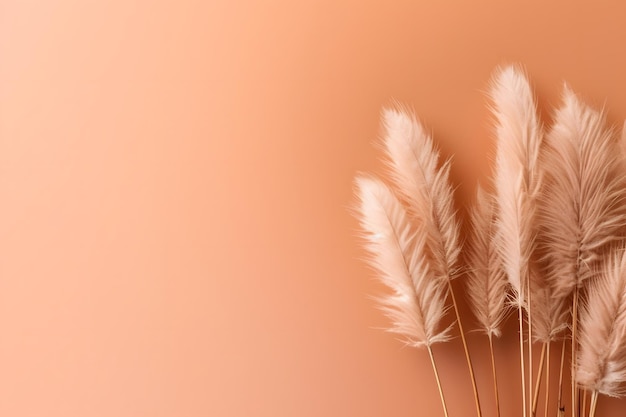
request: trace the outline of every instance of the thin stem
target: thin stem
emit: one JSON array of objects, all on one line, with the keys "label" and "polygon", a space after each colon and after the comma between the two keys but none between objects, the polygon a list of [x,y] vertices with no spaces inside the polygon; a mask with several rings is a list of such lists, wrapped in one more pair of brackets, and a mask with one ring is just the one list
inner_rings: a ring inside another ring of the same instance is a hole
[{"label": "thin stem", "polygon": [[543,374],[543,369],[545,358],[546,351],[546,347],[547,343],[544,342],[542,347],[537,378],[532,404],[532,416],[534,417],[536,414],[537,405]]},{"label": "thin stem", "polygon": [[496,368],[494,351],[493,346],[493,340],[492,334],[489,334],[489,344],[491,357],[492,373],[494,386],[495,402],[497,417],[500,417],[499,394],[498,392],[497,375]]},{"label": "thin stem", "polygon": [[563,340],[562,344],[560,364],[559,378],[558,397],[558,410],[557,417],[564,415],[565,409],[563,403],[563,383],[564,363],[566,346],[566,342],[567,341]]},{"label": "thin stem", "polygon": [[582,390],[583,394],[582,405],[582,410],[581,412],[583,416],[585,415],[587,407],[587,397],[588,391],[586,390]]},{"label": "thin stem", "polygon": [[523,323],[523,315],[521,302],[518,306],[519,335],[520,351],[521,380],[522,388],[522,399],[523,417],[527,417],[527,411],[526,388],[525,370],[524,351]]},{"label": "thin stem", "polygon": [[427,345],[427,348],[431,362],[432,367],[434,372],[437,384],[442,405],[445,417],[448,417],[448,413],[446,404],[441,384],[438,371],[435,362],[431,347]]},{"label": "thin stem", "polygon": [[589,417],[595,417],[595,413],[597,404],[598,396],[598,391],[596,390],[594,390],[592,394],[591,400],[591,404]]},{"label": "thin stem", "polygon": [[528,396],[528,400],[531,407],[532,412],[532,416],[534,417],[535,413],[535,407],[532,402],[533,396],[533,360],[532,337],[532,319],[531,280],[529,275],[526,279],[527,285],[528,311],[527,309],[528,331],[528,357],[529,361],[528,366],[528,372],[529,378],[528,387],[529,391]]},{"label": "thin stem", "polygon": [[469,371],[471,379],[475,402],[478,417],[482,417],[482,415],[475,376],[464,332],[458,308],[457,304],[452,287],[451,280],[449,279],[447,280],[451,298],[457,321],[462,342]]},{"label": "thin stem", "polygon": [[548,413],[550,393],[550,350],[551,342],[549,341],[545,344],[547,345],[546,362],[546,391],[545,398],[544,413],[545,417],[547,417]]},{"label": "thin stem", "polygon": [[571,359],[571,378],[572,400],[572,416],[579,416],[577,383],[575,375],[576,371],[576,358],[577,336],[577,323],[578,307],[579,289],[577,285],[573,299],[572,318]]}]

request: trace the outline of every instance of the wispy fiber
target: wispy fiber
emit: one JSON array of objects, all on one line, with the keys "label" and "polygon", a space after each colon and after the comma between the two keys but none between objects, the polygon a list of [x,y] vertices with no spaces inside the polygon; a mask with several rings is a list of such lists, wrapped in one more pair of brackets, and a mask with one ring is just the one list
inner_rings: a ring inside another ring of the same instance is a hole
[{"label": "wispy fiber", "polygon": [[576,376],[578,383],[586,389],[615,397],[620,397],[625,393],[619,386],[626,381],[626,257],[622,248],[611,255],[601,276],[588,287],[588,298],[582,309],[580,321],[580,345],[577,363]]},{"label": "wispy fiber", "polygon": [[467,247],[467,256],[468,270],[467,289],[469,304],[478,320],[480,327],[487,335],[499,337],[501,333],[500,327],[505,314],[505,303],[507,295],[506,286],[507,282],[500,257],[495,244],[495,223],[494,202],[492,196],[479,187],[476,196],[476,201],[470,212],[470,235]]},{"label": "wispy fiber", "polygon": [[458,260],[460,252],[459,235],[459,228],[454,207],[453,190],[449,182],[450,160],[439,166],[439,154],[421,124],[411,115],[404,111],[395,109],[388,109],[383,112],[383,120],[385,128],[384,144],[391,177],[397,189],[409,205],[409,212],[416,223],[420,224],[426,239],[425,243],[430,255],[430,265],[437,279],[447,283],[450,297],[458,325],[472,384],[478,417],[482,416],[474,372],[455,296],[451,282],[458,274]]},{"label": "wispy fiber", "polygon": [[392,290],[391,294],[380,298],[382,309],[390,318],[393,324],[389,331],[402,335],[408,345],[417,347],[426,346],[449,340],[448,329],[440,329],[440,322],[445,313],[445,302],[446,290],[445,283],[434,278],[432,269],[428,266],[426,247],[427,236],[421,226],[412,226],[402,205],[387,186],[378,179],[360,177],[356,180],[358,199],[358,213],[361,225],[365,233],[366,247],[371,255],[369,262],[379,273],[381,281]]},{"label": "wispy fiber", "polygon": [[535,205],[541,183],[539,165],[539,156],[542,139],[542,129],[537,115],[535,101],[529,84],[524,74],[517,68],[510,66],[498,71],[493,80],[490,92],[492,103],[492,110],[496,120],[496,130],[497,146],[495,180],[496,199],[498,206],[497,228],[498,234],[498,244],[507,276],[516,296],[515,301],[520,305],[524,303],[523,295],[529,270],[529,264],[534,248],[534,237]]},{"label": "wispy fiber", "polygon": [[581,102],[567,86],[563,93],[563,103],[556,113],[555,123],[546,138],[545,191],[541,207],[542,234],[549,263],[547,276],[558,298],[567,296],[594,274],[594,266],[608,245],[618,239],[626,219],[626,207],[624,203],[624,175],[621,171],[622,157],[612,130],[607,128],[604,115]]},{"label": "wispy fiber", "polygon": [[495,240],[495,203],[492,196],[484,191],[479,185],[477,192],[475,204],[470,208],[470,233],[467,251],[468,274],[467,289],[470,306],[478,320],[481,329],[488,336],[491,361],[496,415],[500,417],[500,408],[496,364],[492,338],[500,336],[501,332],[500,326],[505,316],[505,303],[507,296],[507,281]]},{"label": "wispy fiber", "polygon": [[[535,101],[529,84],[522,71],[510,65],[498,71],[493,79],[491,91],[492,108],[496,121],[496,131],[497,145],[495,181],[496,199],[498,206],[497,231],[498,245],[508,280],[513,290],[515,303],[518,310],[523,417],[527,417],[527,400],[531,407],[532,397],[532,306],[529,275],[530,262],[534,251],[535,222],[535,205],[541,185],[539,159],[542,137],[542,129],[537,114]],[[529,394],[527,399],[526,391],[523,326],[523,307],[526,307],[528,318],[528,332]]]},{"label": "wispy fiber", "polygon": [[459,238],[459,228],[454,207],[453,190],[449,182],[450,160],[439,166],[439,153],[430,137],[414,116],[401,109],[385,109],[383,113],[384,143],[391,179],[403,199],[407,201],[410,215],[424,226],[424,231],[428,236],[427,243],[432,259],[431,266],[439,279],[453,279],[458,271],[458,259],[460,251]]}]

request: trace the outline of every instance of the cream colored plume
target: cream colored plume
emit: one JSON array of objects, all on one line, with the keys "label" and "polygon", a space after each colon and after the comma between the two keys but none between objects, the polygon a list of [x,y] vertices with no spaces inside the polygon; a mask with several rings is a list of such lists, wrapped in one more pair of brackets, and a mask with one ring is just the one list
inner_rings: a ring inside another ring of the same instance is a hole
[{"label": "cream colored plume", "polygon": [[428,267],[426,249],[427,235],[420,224],[416,227],[411,224],[403,206],[384,183],[376,179],[360,177],[356,181],[359,202],[358,213],[361,225],[365,233],[366,247],[371,254],[370,263],[379,273],[381,281],[392,290],[391,294],[380,298],[383,311],[389,316],[393,324],[389,330],[403,336],[408,344],[417,347],[430,345],[448,340],[448,329],[440,329],[440,322],[446,311],[445,305],[446,289],[444,281],[435,279],[433,271]]},{"label": "cream colored plume", "polygon": [[546,138],[545,169],[545,191],[540,210],[543,246],[547,247],[548,277],[557,298],[567,297],[576,287],[580,288],[594,273],[594,266],[610,243],[618,239],[626,220],[626,207],[624,203],[624,184],[623,162],[618,143],[611,129],[607,129],[604,115],[581,102],[567,86],[563,94],[563,103],[556,113],[555,123]]},{"label": "cream colored plume", "polygon": [[620,386],[626,379],[626,257],[623,249],[613,252],[606,264],[605,270],[599,279],[593,281],[588,288],[588,298],[581,315],[580,324],[579,352],[577,362],[576,378],[579,384],[586,389],[615,397],[621,397],[624,393]]},{"label": "cream colored plume", "polygon": [[567,329],[571,311],[567,307],[568,298],[555,296],[554,291],[545,278],[544,272],[535,265],[531,263],[530,270],[531,288],[533,308],[531,319],[532,319],[533,339],[544,343],[556,341],[561,334]]},{"label": "cream colored plume", "polygon": [[431,266],[439,279],[453,279],[458,271],[458,259],[460,251],[459,238],[459,228],[454,207],[453,190],[449,182],[450,165],[449,160],[439,167],[439,153],[434,146],[431,138],[414,116],[400,109],[387,109],[383,111],[384,135],[384,145],[391,177],[397,190],[408,204],[411,217],[424,226],[424,232],[428,235],[427,244],[432,257]]},{"label": "cream colored plume", "polygon": [[490,94],[492,101],[492,110],[496,120],[497,153],[496,157],[495,190],[498,212],[496,225],[497,229],[498,245],[508,279],[514,291],[515,303],[521,306],[524,302],[524,291],[529,270],[529,262],[534,250],[534,237],[535,205],[540,185],[539,154],[542,141],[542,130],[536,111],[536,106],[530,86],[524,74],[517,68],[510,66],[498,71],[493,80]]},{"label": "cream colored plume", "polygon": [[499,337],[501,333],[500,327],[505,314],[505,303],[507,295],[506,288],[507,281],[499,254],[495,245],[495,218],[493,197],[478,187],[476,201],[470,212],[470,218],[471,230],[467,248],[468,276],[467,289],[469,304],[479,322],[481,328],[487,335]]}]

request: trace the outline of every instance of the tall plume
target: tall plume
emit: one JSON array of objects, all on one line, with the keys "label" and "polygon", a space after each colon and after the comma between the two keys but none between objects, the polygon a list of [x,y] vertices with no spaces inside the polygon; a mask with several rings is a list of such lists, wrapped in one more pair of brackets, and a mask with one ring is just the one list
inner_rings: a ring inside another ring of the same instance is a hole
[{"label": "tall plume", "polygon": [[594,273],[594,266],[608,245],[617,239],[626,221],[626,208],[624,204],[624,175],[621,168],[623,163],[618,143],[612,131],[606,127],[604,115],[583,104],[567,86],[563,93],[563,103],[556,114],[555,123],[546,138],[545,197],[541,202],[541,225],[547,251],[548,268],[547,275],[557,297],[565,297],[591,277]]},{"label": "tall plume", "polygon": [[408,344],[416,347],[427,346],[448,340],[448,329],[440,330],[440,322],[446,311],[445,304],[446,289],[445,282],[434,278],[432,269],[428,268],[426,246],[427,236],[421,225],[412,226],[405,210],[402,205],[385,184],[376,179],[360,177],[356,179],[357,191],[359,200],[358,211],[361,226],[365,232],[366,247],[371,254],[370,263],[379,273],[381,281],[392,290],[391,294],[380,299],[383,311],[389,316],[393,324],[389,331],[402,335]]},{"label": "tall plume", "polygon": [[396,188],[408,204],[411,217],[424,225],[424,231],[428,236],[427,243],[432,259],[431,266],[439,279],[451,279],[456,275],[458,268],[457,263],[460,251],[459,238],[459,228],[454,207],[453,190],[449,183],[450,164],[448,160],[439,168],[439,155],[430,137],[413,115],[399,109],[384,109],[383,120],[385,130],[384,143],[390,174]]},{"label": "tall plume", "polygon": [[[529,275],[532,258],[535,248],[535,205],[540,187],[539,155],[542,141],[542,133],[531,88],[525,76],[520,70],[510,66],[502,69],[496,73],[491,87],[492,110],[496,120],[497,147],[495,181],[496,199],[498,206],[497,230],[498,246],[508,280],[513,290],[513,300],[517,307],[519,327],[521,382],[523,405],[522,416],[527,417],[527,404],[532,407],[532,369],[533,365],[532,352],[532,306]],[[528,318],[528,333],[529,395],[526,397],[526,384],[523,329],[523,308],[526,308]]]},{"label": "tall plume", "polygon": [[468,272],[467,288],[469,304],[478,320],[481,328],[487,335],[499,337],[501,333],[500,326],[505,315],[506,287],[507,282],[500,257],[495,244],[495,218],[493,197],[478,187],[475,203],[470,212],[471,233],[469,239],[467,252]]},{"label": "tall plume", "polygon": [[529,262],[534,249],[534,232],[535,204],[540,186],[539,155],[542,139],[542,130],[536,111],[536,107],[530,86],[524,74],[517,68],[510,66],[502,69],[495,74],[490,93],[493,103],[492,108],[496,121],[497,150],[495,180],[496,200],[498,204],[498,216],[497,220],[498,242],[506,273],[515,295],[515,302],[521,306],[524,302],[524,290],[529,270]]},{"label": "tall plume", "polygon": [[482,417],[476,381],[456,299],[451,282],[458,273],[458,258],[460,253],[459,236],[459,228],[454,207],[453,190],[449,182],[450,160],[439,167],[439,154],[433,145],[432,140],[413,116],[399,110],[388,109],[383,112],[385,131],[384,143],[392,178],[398,190],[409,206],[409,212],[413,220],[421,227],[429,257],[429,265],[432,269],[437,281],[446,283],[455,314],[472,384],[478,417]]},{"label": "tall plume", "polygon": [[610,396],[621,397],[624,393],[620,386],[626,379],[626,258],[623,249],[611,254],[603,274],[588,287],[588,299],[581,315],[580,348],[577,363],[576,377],[579,384],[585,388],[594,391]]}]

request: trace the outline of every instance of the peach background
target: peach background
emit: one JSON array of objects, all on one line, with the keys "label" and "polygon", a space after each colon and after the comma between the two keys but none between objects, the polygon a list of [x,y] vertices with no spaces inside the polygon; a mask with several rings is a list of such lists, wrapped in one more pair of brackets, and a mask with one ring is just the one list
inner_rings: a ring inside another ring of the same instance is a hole
[{"label": "peach background", "polygon": [[[140,1],[0,1],[0,416],[40,416],[441,416],[426,353],[404,348],[393,337],[377,329],[387,324],[368,297],[382,291],[360,259],[356,223],[349,213],[353,177],[357,171],[381,171],[374,143],[379,133],[378,111],[393,99],[411,105],[432,130],[445,155],[455,155],[454,174],[460,206],[470,197],[476,180],[486,175],[492,143],[484,94],[493,67],[506,62],[523,62],[531,75],[544,110],[556,102],[563,79],[595,105],[606,105],[613,123],[626,119],[624,8],[611,1],[594,2],[410,1],[373,2],[353,1]],[[471,394],[458,342],[436,349],[452,417],[472,415]],[[514,329],[497,347],[507,416],[518,409]],[[491,401],[484,340],[474,333],[469,339],[479,371],[484,404]],[[600,400],[599,415],[623,416],[626,402]]]}]

